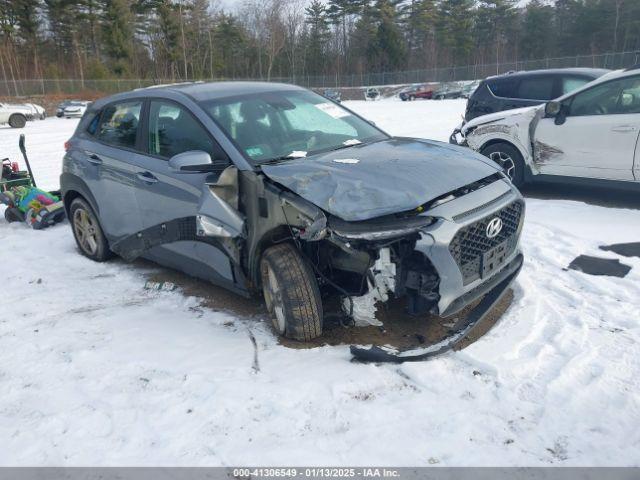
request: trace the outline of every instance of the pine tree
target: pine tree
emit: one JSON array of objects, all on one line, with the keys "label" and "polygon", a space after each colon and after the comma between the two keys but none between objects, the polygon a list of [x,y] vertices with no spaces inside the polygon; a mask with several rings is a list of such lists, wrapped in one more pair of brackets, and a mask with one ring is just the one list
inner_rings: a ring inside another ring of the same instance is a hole
[{"label": "pine tree", "polygon": [[532,0],[526,7],[522,23],[522,30],[520,40],[520,51],[522,59],[536,59],[543,58],[549,55],[553,45],[555,32],[553,11],[553,7],[545,4],[538,0]]},{"label": "pine tree", "polygon": [[305,63],[308,73],[313,74],[323,73],[324,69],[326,56],[327,43],[330,37],[330,33],[327,14],[327,10],[324,4],[318,0],[313,0],[305,9],[305,24],[309,26],[306,36]]},{"label": "pine tree", "polygon": [[103,28],[103,34],[102,38],[104,43],[105,51],[111,62],[114,73],[119,76],[125,76],[130,73],[134,39],[133,30],[133,15],[128,0],[105,0],[104,5]]},{"label": "pine tree", "polygon": [[438,38],[447,53],[451,63],[457,65],[463,65],[469,63],[469,56],[473,47],[473,40],[470,34],[473,26],[473,0],[442,0],[439,6],[438,13]]},{"label": "pine tree", "polygon": [[406,55],[405,45],[398,24],[398,16],[397,5],[400,1],[386,0],[377,0],[374,9],[374,13],[377,25],[377,29],[375,39],[375,48],[377,59],[377,64],[379,71],[390,71],[399,69],[404,66]]},{"label": "pine tree", "polygon": [[402,8],[402,22],[406,39],[408,55],[410,64],[415,68],[422,68],[433,65],[434,57],[435,37],[437,17],[437,10],[435,0],[413,0]]}]

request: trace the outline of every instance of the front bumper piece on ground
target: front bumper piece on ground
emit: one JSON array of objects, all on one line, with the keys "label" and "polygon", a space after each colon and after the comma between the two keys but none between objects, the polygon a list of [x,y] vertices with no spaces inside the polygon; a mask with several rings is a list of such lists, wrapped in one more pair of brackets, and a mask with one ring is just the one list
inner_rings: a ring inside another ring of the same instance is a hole
[{"label": "front bumper piece on ground", "polygon": [[451,335],[440,342],[426,348],[402,352],[384,347],[373,346],[368,348],[351,345],[350,350],[355,360],[366,362],[393,363],[401,363],[409,361],[419,361],[426,360],[445,353],[455,348],[476,327],[483,321],[491,310],[503,296],[521,269],[523,262],[523,257],[520,253],[500,272],[483,285],[488,291],[482,299],[469,313],[465,318],[460,318],[451,329]]}]

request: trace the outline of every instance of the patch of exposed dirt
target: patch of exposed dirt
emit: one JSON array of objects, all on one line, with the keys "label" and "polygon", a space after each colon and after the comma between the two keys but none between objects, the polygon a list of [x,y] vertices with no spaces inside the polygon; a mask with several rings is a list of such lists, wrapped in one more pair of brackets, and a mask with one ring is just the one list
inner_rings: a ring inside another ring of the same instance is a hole
[{"label": "patch of exposed dirt", "polygon": [[[400,300],[392,300],[378,309],[377,317],[384,325],[380,327],[372,326],[366,327],[344,326],[337,320],[326,319],[324,324],[322,337],[306,343],[281,338],[279,343],[291,348],[310,348],[323,345],[342,345],[347,344],[370,345],[390,345],[401,350],[406,350],[425,347],[443,340],[447,335],[450,327],[460,318],[468,314],[475,304],[470,305],[458,314],[445,318],[428,314],[417,316],[408,315],[405,311],[404,302]],[[510,288],[500,301],[492,310],[482,323],[465,338],[457,349],[464,348],[478,339],[493,327],[509,307],[513,299],[513,292]]]},{"label": "patch of exposed dirt", "polygon": [[[447,336],[448,330],[460,317],[466,315],[475,304],[469,306],[458,314],[444,319],[433,315],[409,316],[404,309],[404,302],[400,300],[392,300],[378,309],[377,318],[383,322],[383,327],[358,327],[342,324],[335,313],[338,309],[337,299],[325,299],[325,320],[322,336],[310,342],[302,342],[281,338],[278,343],[289,348],[303,349],[326,345],[349,345],[353,344],[366,345],[390,345],[402,350],[424,347],[442,340]],[[245,298],[222,288],[173,270],[159,267],[148,276],[150,281],[159,282],[172,282],[186,295],[201,298],[202,306],[218,311],[225,311],[243,317],[248,317],[263,321],[270,322],[261,298]],[[508,290],[501,300],[492,310],[484,321],[461,343],[459,348],[464,348],[478,339],[494,326],[510,305],[513,299],[513,290]],[[149,265],[157,266],[148,262],[140,262]]]}]

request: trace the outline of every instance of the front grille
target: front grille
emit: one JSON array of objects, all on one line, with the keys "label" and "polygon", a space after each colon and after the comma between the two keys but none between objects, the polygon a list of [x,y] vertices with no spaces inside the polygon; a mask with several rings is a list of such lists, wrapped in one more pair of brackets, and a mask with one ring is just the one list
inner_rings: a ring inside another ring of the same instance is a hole
[{"label": "front grille", "polygon": [[[519,200],[508,205],[499,211],[487,216],[480,220],[459,230],[453,238],[449,249],[462,274],[464,286],[481,277],[482,257],[487,251],[507,241],[507,257],[513,252],[517,244],[517,233],[524,208],[523,202]],[[499,216],[503,223],[502,230],[495,238],[487,238],[486,231],[488,223]]]}]

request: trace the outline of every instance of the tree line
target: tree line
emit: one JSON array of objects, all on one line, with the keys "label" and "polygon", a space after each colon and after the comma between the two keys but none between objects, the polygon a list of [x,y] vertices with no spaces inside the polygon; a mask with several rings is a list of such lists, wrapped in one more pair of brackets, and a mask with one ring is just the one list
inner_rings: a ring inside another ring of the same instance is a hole
[{"label": "tree line", "polygon": [[0,74],[4,80],[46,78],[102,79],[108,78],[191,79],[222,78],[262,78],[354,74],[480,64],[640,49],[640,0],[531,0],[527,2],[507,0],[242,0],[225,8],[214,0],[0,0]]}]

